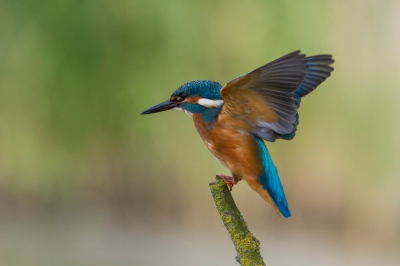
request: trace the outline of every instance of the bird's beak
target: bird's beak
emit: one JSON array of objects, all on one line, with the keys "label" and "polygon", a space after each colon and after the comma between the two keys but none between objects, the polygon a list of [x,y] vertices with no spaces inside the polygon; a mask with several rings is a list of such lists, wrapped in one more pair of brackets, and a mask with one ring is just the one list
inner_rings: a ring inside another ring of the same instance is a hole
[{"label": "bird's beak", "polygon": [[178,107],[178,104],[169,100],[167,100],[148,109],[142,112],[141,115],[150,114],[164,111],[172,109]]}]

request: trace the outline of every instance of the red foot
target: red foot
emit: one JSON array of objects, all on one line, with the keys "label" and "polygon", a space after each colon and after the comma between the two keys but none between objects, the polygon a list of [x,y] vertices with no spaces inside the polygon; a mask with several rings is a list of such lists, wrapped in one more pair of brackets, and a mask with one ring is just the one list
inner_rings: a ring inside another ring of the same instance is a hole
[{"label": "red foot", "polygon": [[237,181],[232,177],[231,176],[219,175],[219,176],[227,185],[230,191],[232,191],[233,185],[237,184]]}]

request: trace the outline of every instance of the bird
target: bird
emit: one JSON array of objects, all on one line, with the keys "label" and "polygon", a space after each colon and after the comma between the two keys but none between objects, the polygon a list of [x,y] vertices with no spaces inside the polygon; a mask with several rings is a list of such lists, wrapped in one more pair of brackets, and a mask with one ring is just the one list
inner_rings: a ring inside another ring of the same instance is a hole
[{"label": "bird", "polygon": [[279,175],[266,146],[264,140],[272,142],[278,139],[292,140],[295,136],[299,123],[299,116],[298,111],[302,98],[314,90],[329,77],[334,69],[331,65],[335,62],[330,54],[322,54],[308,57],[299,50],[290,53],[230,81],[223,86],[218,82],[207,80],[198,80],[187,82],[174,91],[169,99],[142,112],[141,115],[150,114],[175,109],[186,112],[193,120],[198,133],[209,150],[223,166],[229,169],[232,176],[218,175],[230,188],[242,179],[267,202],[280,217],[289,218],[291,214],[282,184]]}]

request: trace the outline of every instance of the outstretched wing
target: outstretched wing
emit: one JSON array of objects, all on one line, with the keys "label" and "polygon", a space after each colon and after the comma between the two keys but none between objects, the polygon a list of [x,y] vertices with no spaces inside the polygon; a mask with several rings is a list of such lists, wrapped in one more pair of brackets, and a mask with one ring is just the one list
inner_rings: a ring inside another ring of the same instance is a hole
[{"label": "outstretched wing", "polygon": [[335,62],[332,58],[332,55],[317,55],[315,56],[311,56],[306,58],[307,62],[306,64],[308,67],[305,78],[299,88],[293,93],[293,97],[296,105],[296,110],[300,107],[301,98],[307,95],[311,92],[331,75],[330,73],[335,69],[329,65]]},{"label": "outstretched wing", "polygon": [[253,128],[255,134],[266,140],[275,141],[277,134],[287,134],[293,131],[297,113],[295,104],[293,98],[293,92],[297,90],[304,80],[308,69],[306,56],[296,51],[271,62],[247,74],[237,78],[226,84],[221,90],[221,94],[224,101],[224,105],[221,113],[227,114],[242,120]]},{"label": "outstretched wing", "polygon": [[[299,109],[301,101],[301,98],[307,95],[313,91],[319,85],[329,77],[334,68],[330,66],[334,61],[331,55],[318,55],[314,56],[306,57],[308,69],[305,77],[302,83],[298,89],[293,93],[293,97],[296,109]],[[280,139],[290,140],[294,138],[296,133],[299,122],[299,116],[300,115],[296,114],[296,119],[293,130],[289,133],[285,134],[275,134],[276,138],[282,138]]]}]

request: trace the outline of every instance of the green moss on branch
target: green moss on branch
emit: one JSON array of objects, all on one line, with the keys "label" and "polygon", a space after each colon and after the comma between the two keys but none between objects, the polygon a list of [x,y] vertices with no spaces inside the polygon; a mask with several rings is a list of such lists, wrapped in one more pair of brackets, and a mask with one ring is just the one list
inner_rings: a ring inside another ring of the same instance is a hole
[{"label": "green moss on branch", "polygon": [[237,260],[242,266],[265,265],[260,253],[260,241],[250,232],[244,219],[237,207],[225,182],[217,176],[216,181],[209,184],[212,196],[213,196],[217,209],[224,224],[227,229],[233,243],[237,252]]}]

